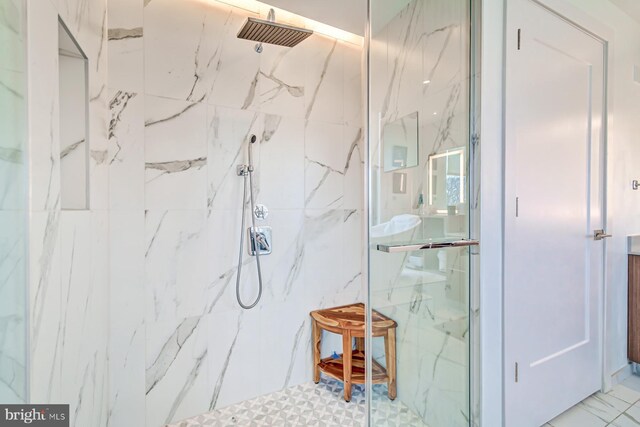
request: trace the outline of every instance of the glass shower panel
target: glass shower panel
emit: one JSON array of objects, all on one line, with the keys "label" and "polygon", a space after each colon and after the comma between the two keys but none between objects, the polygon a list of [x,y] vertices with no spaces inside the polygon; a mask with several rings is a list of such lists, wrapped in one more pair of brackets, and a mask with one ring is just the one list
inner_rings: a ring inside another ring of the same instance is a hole
[{"label": "glass shower panel", "polygon": [[0,3],[0,403],[19,403],[27,401],[26,312],[26,211],[27,203],[25,187],[26,183],[25,147],[26,143],[26,123],[25,24],[24,0],[5,0]]},{"label": "glass shower panel", "polygon": [[[375,374],[369,390],[371,425],[408,425],[436,427],[468,427],[470,418],[470,341],[469,337],[470,255],[476,243],[470,239],[469,219],[470,155],[470,0],[418,0],[406,1],[370,0],[369,77],[369,205],[370,307],[397,322],[395,349],[397,399],[390,401],[384,379]],[[378,367],[386,367],[394,354],[379,337],[369,340],[372,372],[379,372]]]}]

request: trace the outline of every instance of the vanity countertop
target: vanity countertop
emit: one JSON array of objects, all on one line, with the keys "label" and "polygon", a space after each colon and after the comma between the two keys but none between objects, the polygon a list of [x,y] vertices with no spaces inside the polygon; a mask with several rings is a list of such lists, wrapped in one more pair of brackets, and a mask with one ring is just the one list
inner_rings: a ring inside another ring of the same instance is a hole
[{"label": "vanity countertop", "polygon": [[640,235],[634,235],[632,236],[628,236],[627,239],[628,254],[631,255],[640,256]]}]

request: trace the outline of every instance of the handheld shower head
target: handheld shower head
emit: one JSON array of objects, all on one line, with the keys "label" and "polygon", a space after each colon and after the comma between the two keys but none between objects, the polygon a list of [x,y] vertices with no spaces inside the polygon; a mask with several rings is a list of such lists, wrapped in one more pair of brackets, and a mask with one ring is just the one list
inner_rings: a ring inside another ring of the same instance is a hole
[{"label": "handheld shower head", "polygon": [[252,134],[249,139],[248,152],[248,164],[249,170],[251,173],[254,169],[253,165],[252,146],[257,140],[256,134]]}]

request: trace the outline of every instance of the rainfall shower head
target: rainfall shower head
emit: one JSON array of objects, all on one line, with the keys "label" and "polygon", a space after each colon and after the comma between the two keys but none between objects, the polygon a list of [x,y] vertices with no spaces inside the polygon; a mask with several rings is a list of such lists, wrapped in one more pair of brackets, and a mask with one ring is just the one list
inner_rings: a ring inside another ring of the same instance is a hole
[{"label": "rainfall shower head", "polygon": [[264,43],[282,46],[291,47],[295,46],[313,34],[313,31],[301,28],[281,24],[271,21],[254,18],[249,17],[244,25],[239,32],[237,36],[239,38],[255,41],[259,43]]}]

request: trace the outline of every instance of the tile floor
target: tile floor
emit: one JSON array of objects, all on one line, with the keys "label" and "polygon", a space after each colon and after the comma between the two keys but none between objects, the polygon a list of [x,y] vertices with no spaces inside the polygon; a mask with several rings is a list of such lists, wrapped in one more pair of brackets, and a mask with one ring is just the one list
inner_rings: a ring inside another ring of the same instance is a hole
[{"label": "tile floor", "polygon": [[[323,378],[319,384],[307,383],[253,399],[169,425],[166,427],[188,427],[211,426],[217,427],[236,426],[283,426],[362,427],[365,423],[365,408],[364,387],[354,385],[351,402],[345,402],[342,397],[343,388],[341,382]],[[397,399],[391,402],[386,396],[386,385],[375,385],[373,397],[375,409],[373,413],[374,425],[392,427],[427,427],[419,418]]]},{"label": "tile floor", "polygon": [[[354,386],[352,401],[347,404],[342,398],[342,384],[335,380],[323,378],[320,384],[308,383],[263,396],[173,424],[166,427],[189,427],[212,426],[216,427],[239,426],[289,426],[358,427],[364,426],[365,409],[364,388],[360,386]],[[632,376],[606,393],[596,393],[543,426],[550,427],[640,427],[640,376]],[[376,384],[373,397],[375,409],[373,415],[375,426],[427,427],[417,416],[398,400],[391,402],[386,396],[386,386]]]},{"label": "tile floor", "polygon": [[606,394],[596,393],[549,422],[543,427],[603,427],[607,426],[616,427],[640,427],[640,376],[632,376],[620,384],[614,386],[612,390]]}]

